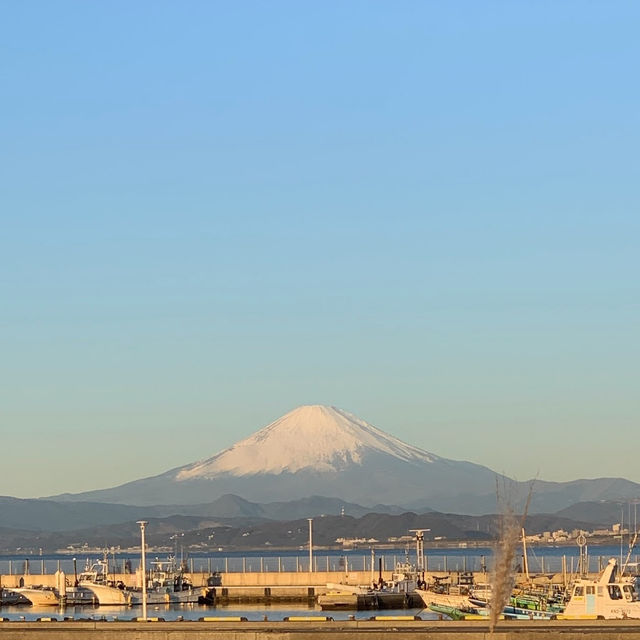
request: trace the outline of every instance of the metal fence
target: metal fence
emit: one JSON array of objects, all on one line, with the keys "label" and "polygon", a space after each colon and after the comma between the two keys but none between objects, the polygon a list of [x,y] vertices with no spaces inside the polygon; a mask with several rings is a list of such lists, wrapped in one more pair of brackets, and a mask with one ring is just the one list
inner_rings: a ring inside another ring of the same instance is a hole
[{"label": "metal fence", "polygon": [[[309,572],[309,554],[300,555],[234,555],[224,556],[219,554],[192,556],[184,561],[187,571],[209,573],[217,572],[232,573]],[[313,571],[344,573],[355,571],[377,572],[380,566],[385,570],[391,570],[399,563],[408,562],[416,564],[415,554],[411,556],[381,552],[360,554],[355,552],[327,554],[316,552],[313,556]],[[0,575],[23,575],[52,574],[61,569],[68,575],[81,571],[98,558],[86,555],[75,559],[70,557],[46,558],[37,557],[0,559]],[[426,572],[491,572],[493,557],[489,552],[481,555],[470,553],[425,553],[423,565]],[[578,554],[528,555],[528,565],[530,573],[561,573],[564,557],[567,570],[572,573],[578,572],[579,562]],[[135,573],[140,563],[139,555],[116,555],[109,558],[109,572],[114,573]],[[595,572],[601,570],[612,555],[591,555],[587,558],[588,571]],[[167,561],[167,554],[159,555],[147,554],[147,562],[152,565],[155,560]],[[635,570],[638,565],[638,556],[633,556],[628,565]],[[522,570],[524,558],[519,555],[516,559],[517,569]]]}]

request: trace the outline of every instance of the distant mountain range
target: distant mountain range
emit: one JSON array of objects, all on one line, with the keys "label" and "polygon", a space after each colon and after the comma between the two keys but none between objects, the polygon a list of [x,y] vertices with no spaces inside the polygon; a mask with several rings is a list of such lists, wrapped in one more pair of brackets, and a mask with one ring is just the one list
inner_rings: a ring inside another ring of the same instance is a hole
[{"label": "distant mountain range", "polygon": [[[203,551],[285,548],[299,549],[308,542],[308,523],[306,517],[283,520],[272,520],[255,516],[239,515],[233,518],[220,518],[204,515],[173,515],[161,518],[148,516],[147,540],[150,545],[172,548],[176,534],[180,535],[181,544],[185,549]],[[338,538],[352,538],[375,539],[385,544],[389,537],[407,536],[411,529],[422,528],[429,529],[426,539],[445,538],[449,541],[463,540],[492,543],[498,529],[496,515],[472,516],[433,512],[422,514],[408,512],[399,514],[371,513],[357,517],[349,515],[328,515],[315,517],[313,525],[314,541],[317,546],[335,546]],[[78,553],[84,547],[103,548],[120,547],[124,549],[139,546],[140,530],[134,519],[124,522],[57,531],[2,526],[0,530],[0,552],[29,554],[42,549],[46,552],[71,547]],[[611,522],[603,521],[595,523],[571,519],[557,514],[535,514],[528,517],[525,525],[528,533],[538,533],[562,528],[566,530],[610,527]]]},{"label": "distant mountain range", "polygon": [[[155,507],[159,505],[196,505],[209,504],[227,494],[234,494],[254,503],[288,503],[293,500],[304,500],[314,495],[334,496],[345,502],[366,506],[370,511],[378,504],[394,505],[415,511],[433,510],[477,515],[496,512],[496,485],[510,485],[516,505],[529,491],[530,483],[517,483],[483,466],[469,462],[446,459],[403,442],[346,411],[332,407],[314,405],[299,407],[245,439],[209,458],[150,477],[103,490],[54,496],[51,500],[58,502],[98,502],[111,504],[109,515],[117,513],[113,505],[137,505],[141,507]],[[529,512],[553,512],[583,501],[620,500],[634,498],[640,495],[640,485],[621,478],[600,478],[560,483],[535,481]]]},{"label": "distant mountain range", "polygon": [[160,519],[175,516],[210,518],[221,520],[248,519],[252,521],[267,520],[287,520],[325,515],[339,515],[343,513],[350,516],[359,517],[372,511],[384,514],[403,514],[403,509],[395,506],[379,505],[369,508],[335,498],[315,496],[288,502],[277,502],[261,504],[250,502],[238,496],[228,494],[208,504],[190,505],[161,505],[141,507],[126,505],[91,502],[60,502],[49,500],[0,497],[0,526],[23,530],[55,532],[70,531],[93,527],[122,524],[150,518]]},{"label": "distant mountain range", "polygon": [[[475,516],[434,512],[407,512],[399,507],[378,505],[371,509],[337,499],[317,496],[297,501],[258,504],[233,495],[226,495],[209,504],[141,507],[85,502],[61,502],[0,497],[0,552],[54,551],[72,545],[76,550],[87,544],[92,547],[136,547],[139,543],[139,528],[136,521],[142,518],[148,520],[148,540],[151,545],[171,546],[171,537],[178,533],[184,546],[202,550],[263,548],[270,546],[296,548],[307,543],[307,517],[314,517],[314,539],[317,545],[335,545],[337,538],[374,538],[383,542],[389,537],[406,535],[411,528],[430,528],[429,539],[442,535],[449,540],[492,541],[496,530],[496,515]],[[550,514],[529,514],[525,525],[529,534],[558,530],[609,528],[617,522],[635,522],[630,505],[611,502],[585,502]]]}]

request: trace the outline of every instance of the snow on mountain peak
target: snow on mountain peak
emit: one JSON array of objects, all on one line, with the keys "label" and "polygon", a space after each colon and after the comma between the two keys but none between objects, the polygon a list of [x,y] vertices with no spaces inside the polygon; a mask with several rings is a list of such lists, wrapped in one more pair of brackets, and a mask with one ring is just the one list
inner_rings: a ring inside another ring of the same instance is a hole
[{"label": "snow on mountain peak", "polygon": [[297,408],[245,439],[212,457],[183,468],[176,476],[177,480],[215,477],[222,474],[241,476],[263,473],[277,474],[302,470],[317,471],[337,471],[351,464],[361,465],[365,452],[381,452],[406,461],[434,462],[437,456],[405,443],[347,412],[337,408],[320,405],[305,405]]}]

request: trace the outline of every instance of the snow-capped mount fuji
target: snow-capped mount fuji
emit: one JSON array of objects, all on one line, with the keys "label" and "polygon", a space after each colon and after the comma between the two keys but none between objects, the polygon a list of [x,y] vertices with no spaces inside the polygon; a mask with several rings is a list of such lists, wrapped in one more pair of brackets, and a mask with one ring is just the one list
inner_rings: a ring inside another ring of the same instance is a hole
[{"label": "snow-capped mount fuji", "polygon": [[294,473],[302,471],[329,472],[340,472],[352,465],[362,465],[367,456],[373,453],[385,454],[410,463],[422,462],[429,463],[436,461],[438,457],[416,447],[407,444],[347,412],[337,408],[318,405],[300,406],[247,438],[212,457],[184,468],[177,474],[176,479],[180,481],[199,478],[214,478],[224,474],[239,476],[266,474]]},{"label": "snow-capped mount fuji", "polygon": [[[452,513],[480,514],[496,512],[496,483],[510,481],[481,465],[443,458],[403,442],[355,416],[335,407],[314,405],[297,408],[243,440],[209,458],[168,471],[160,475],[131,482],[109,489],[52,497],[58,501],[83,501],[147,506],[154,505],[206,505],[229,493],[257,503],[287,502],[322,496],[370,507],[377,505],[394,505],[410,509],[426,508]],[[563,483],[536,481],[530,512],[553,512],[579,502],[634,498],[640,495],[640,485],[620,478],[598,478]],[[529,490],[529,483],[517,483],[513,486],[525,497]]]},{"label": "snow-capped mount fuji", "polygon": [[297,408],[243,440],[209,458],[171,470],[160,475],[135,481],[109,489],[56,496],[56,500],[79,500],[142,505],[177,504],[196,504],[210,502],[226,494],[234,494],[255,502],[291,501],[314,496],[335,497],[363,505],[450,506],[453,495],[472,503],[475,495],[491,496],[495,503],[496,474],[488,468],[472,463],[445,459],[404,442],[359,418],[336,407],[312,405]]}]

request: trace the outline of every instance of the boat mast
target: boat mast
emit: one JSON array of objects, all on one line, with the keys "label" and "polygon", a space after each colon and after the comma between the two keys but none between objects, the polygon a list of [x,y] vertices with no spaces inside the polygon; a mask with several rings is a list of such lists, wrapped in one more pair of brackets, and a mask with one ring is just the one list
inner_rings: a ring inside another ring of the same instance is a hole
[{"label": "boat mast", "polygon": [[522,535],[523,557],[523,564],[526,580],[528,584],[530,579],[529,575],[528,560],[526,542],[525,530],[526,529],[522,528]]},{"label": "boat mast", "polygon": [[373,584],[375,583],[375,550],[373,546],[371,548],[371,574],[370,583]]},{"label": "boat mast", "polygon": [[621,512],[620,535],[620,567],[624,566],[623,565],[623,547],[624,525],[624,506],[625,505],[621,504]]},{"label": "boat mast", "polygon": [[637,519],[637,503],[634,502],[634,535],[632,540],[631,535],[630,528],[631,522],[631,518],[630,507],[631,503],[629,503],[629,543],[627,555],[624,563],[621,567],[621,575],[623,575],[629,563],[631,556],[632,552],[634,548],[638,538]]}]

